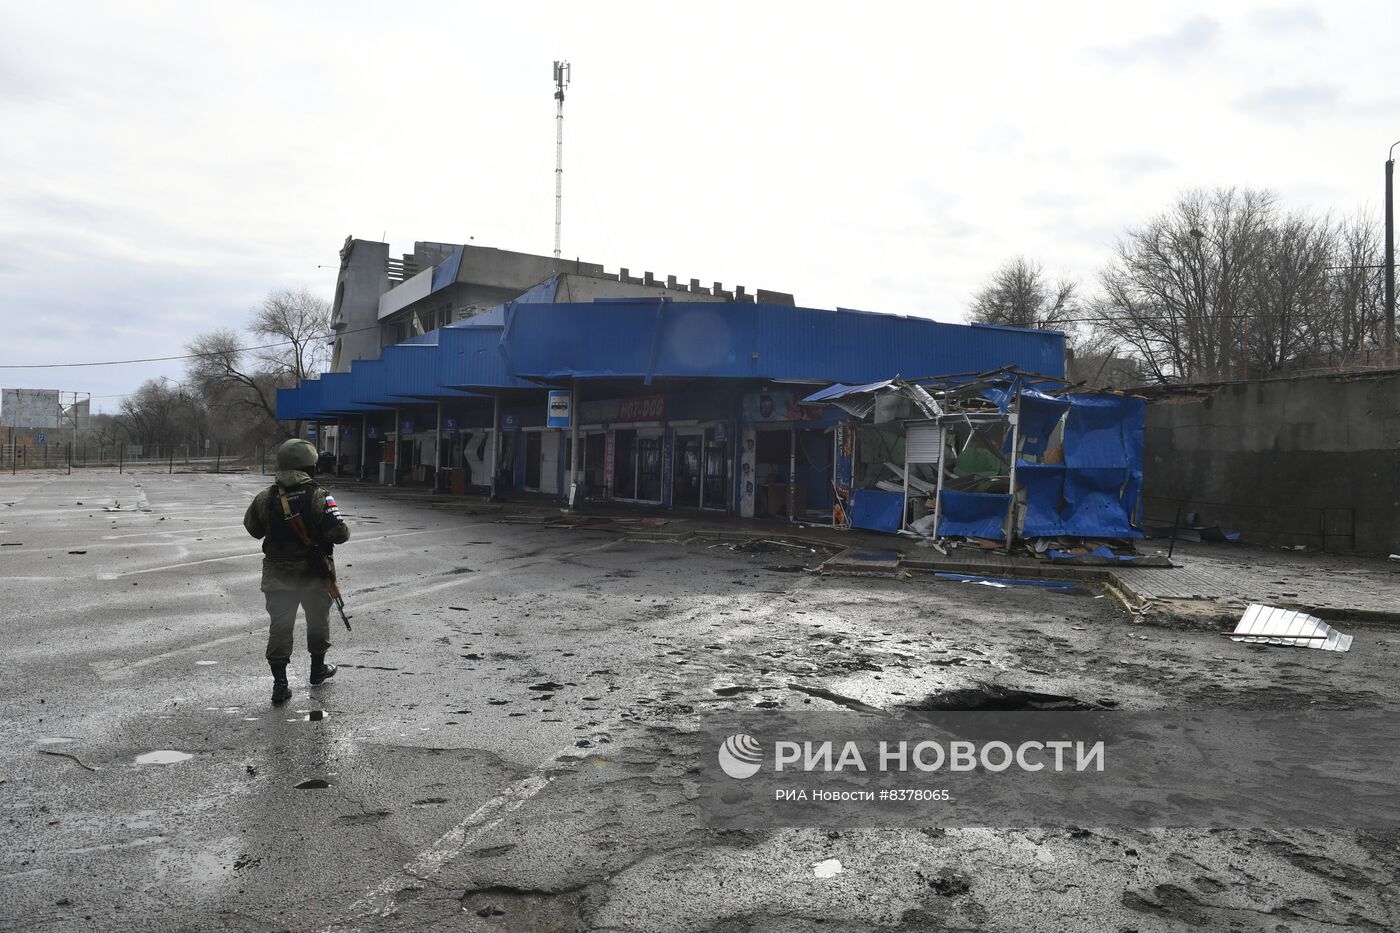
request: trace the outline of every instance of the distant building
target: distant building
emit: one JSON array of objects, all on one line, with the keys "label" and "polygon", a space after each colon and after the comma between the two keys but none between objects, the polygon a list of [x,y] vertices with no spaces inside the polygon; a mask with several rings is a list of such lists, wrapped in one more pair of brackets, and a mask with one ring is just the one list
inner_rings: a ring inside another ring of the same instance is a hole
[{"label": "distant building", "polygon": [[413,252],[392,258],[388,243],[347,238],[342,248],[331,320],[333,334],[332,372],[349,372],[352,361],[378,359],[384,347],[419,337],[517,298],[537,302],[589,302],[601,298],[665,297],[675,301],[731,301],[794,305],[793,295],[761,289],[751,295],[742,285],[727,291],[719,281],[704,287],[696,278],[683,283],[674,275],[659,279],[649,272],[633,277],[627,267],[610,274],[599,264],[477,246],[426,241],[415,242]]}]

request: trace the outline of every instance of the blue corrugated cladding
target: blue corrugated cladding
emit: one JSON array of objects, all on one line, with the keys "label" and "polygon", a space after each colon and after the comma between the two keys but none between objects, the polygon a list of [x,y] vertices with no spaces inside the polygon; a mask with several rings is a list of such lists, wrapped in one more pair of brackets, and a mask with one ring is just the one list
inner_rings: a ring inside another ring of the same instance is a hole
[{"label": "blue corrugated cladding", "polygon": [[306,383],[304,382],[296,387],[279,389],[276,394],[275,411],[278,420],[287,421],[300,420],[304,418],[301,406]]},{"label": "blue corrugated cladding", "polygon": [[[361,405],[392,405],[414,399],[457,395],[448,386],[482,389],[533,385],[528,380],[599,376],[749,378],[863,384],[899,375],[910,378],[1011,366],[1052,376],[1063,375],[1063,335],[1056,332],[962,325],[848,310],[835,311],[726,302],[675,302],[632,299],[562,304],[513,302],[496,312],[386,349],[380,360],[354,362],[343,401]],[[321,404],[315,387],[294,402],[279,394],[279,410],[314,412]],[[532,296],[553,296],[554,279],[532,290]]]},{"label": "blue corrugated cladding", "polygon": [[1058,377],[1063,374],[1063,336],[1057,332],[980,327],[853,311],[831,311],[771,305],[629,301],[602,301],[589,304],[515,305],[507,310],[506,345],[515,374],[528,377],[601,376],[659,376],[784,379],[868,383],[898,375],[913,378],[956,372],[981,371],[1007,366]]},{"label": "blue corrugated cladding", "polygon": [[440,347],[441,365],[439,376],[443,385],[465,389],[481,389],[515,387],[536,388],[536,384],[517,378],[511,373],[509,363],[501,345],[503,326],[455,326],[440,330]]},{"label": "blue corrugated cladding", "polygon": [[462,394],[443,386],[444,348],[440,343],[415,345],[397,345],[386,348],[381,356],[383,384],[381,388],[381,397],[389,401],[399,398],[405,399],[456,396]]}]

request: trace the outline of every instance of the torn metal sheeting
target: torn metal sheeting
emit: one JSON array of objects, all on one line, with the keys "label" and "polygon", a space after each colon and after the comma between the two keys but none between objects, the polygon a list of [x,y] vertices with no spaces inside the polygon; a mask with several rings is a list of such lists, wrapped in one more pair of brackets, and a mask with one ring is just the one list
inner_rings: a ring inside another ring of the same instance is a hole
[{"label": "torn metal sheeting", "polygon": [[906,399],[928,418],[935,418],[942,414],[941,407],[926,390],[919,386],[896,379],[856,386],[837,383],[804,398],[802,404],[833,404],[859,419],[865,419],[875,412],[878,400],[883,397],[896,397]]},{"label": "torn metal sheeting", "polygon": [[1302,612],[1250,603],[1234,632],[1228,633],[1232,640],[1245,643],[1305,647],[1344,652],[1350,649],[1353,639],[1351,635],[1342,634],[1320,619]]}]

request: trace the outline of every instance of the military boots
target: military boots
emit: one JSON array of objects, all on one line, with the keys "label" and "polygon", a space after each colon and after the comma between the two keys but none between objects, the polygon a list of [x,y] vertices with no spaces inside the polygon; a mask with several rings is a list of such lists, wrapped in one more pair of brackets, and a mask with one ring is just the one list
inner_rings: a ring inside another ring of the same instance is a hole
[{"label": "military boots", "polygon": [[274,679],[273,691],[271,700],[274,705],[280,705],[291,699],[292,695],[287,679],[287,662],[269,662]]},{"label": "military boots", "polygon": [[314,686],[322,684],[326,680],[334,676],[337,670],[337,665],[324,663],[324,655],[312,655],[312,660],[310,676],[310,684]]}]

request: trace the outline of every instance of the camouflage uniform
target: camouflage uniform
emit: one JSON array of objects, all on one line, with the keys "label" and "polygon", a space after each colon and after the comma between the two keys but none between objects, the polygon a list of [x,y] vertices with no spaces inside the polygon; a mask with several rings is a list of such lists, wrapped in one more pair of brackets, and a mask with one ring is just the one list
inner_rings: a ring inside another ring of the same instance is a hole
[{"label": "camouflage uniform", "polygon": [[[326,668],[322,659],[331,645],[329,618],[331,599],[319,574],[314,570],[308,553],[285,520],[279,492],[286,495],[293,514],[301,515],[310,537],[321,546],[333,571],[332,546],[346,542],[351,534],[332,495],[316,484],[304,469],[282,469],[293,461],[310,469],[316,461],[315,448],[305,441],[287,441],[278,451],[276,485],[260,492],[245,512],[244,527],[252,537],[264,539],[261,587],[271,621],[266,656],[277,682],[285,685],[285,668],[292,654],[294,626],[298,605],[306,612],[307,648],[313,659],[312,684],[335,672],[333,666]],[[318,680],[318,670],[327,670]]]}]

